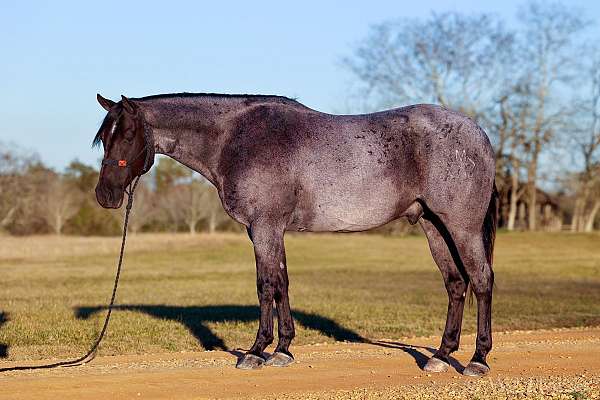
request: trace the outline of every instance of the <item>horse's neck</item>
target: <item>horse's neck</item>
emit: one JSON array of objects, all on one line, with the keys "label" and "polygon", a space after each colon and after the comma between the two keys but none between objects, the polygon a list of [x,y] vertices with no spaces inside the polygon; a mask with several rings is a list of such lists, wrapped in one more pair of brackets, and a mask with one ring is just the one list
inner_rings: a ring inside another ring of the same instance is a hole
[{"label": "horse's neck", "polygon": [[166,155],[199,173],[214,184],[216,184],[216,169],[218,165],[218,149],[206,135],[202,135],[197,131],[184,129],[162,128],[153,128],[153,134],[156,153]]},{"label": "horse's neck", "polygon": [[152,129],[156,152],[170,157],[198,172],[218,187],[217,169],[222,147],[228,136],[228,120],[241,106],[236,107],[235,103],[223,101],[200,101],[193,103],[170,103],[164,102],[147,103],[143,105],[145,117]]}]

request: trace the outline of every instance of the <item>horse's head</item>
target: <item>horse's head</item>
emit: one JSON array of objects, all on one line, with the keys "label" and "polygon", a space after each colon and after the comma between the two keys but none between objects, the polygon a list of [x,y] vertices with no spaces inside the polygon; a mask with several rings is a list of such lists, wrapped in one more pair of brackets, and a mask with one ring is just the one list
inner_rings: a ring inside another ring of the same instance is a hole
[{"label": "horse's head", "polygon": [[143,117],[138,106],[132,101],[123,96],[121,101],[115,102],[104,98],[98,94],[97,99],[101,106],[108,112],[92,144],[97,145],[103,144],[104,155],[97,185],[95,190],[98,203],[105,208],[119,208],[123,201],[125,190],[135,177],[141,175],[149,170],[154,160],[154,145],[148,129],[145,129]]}]

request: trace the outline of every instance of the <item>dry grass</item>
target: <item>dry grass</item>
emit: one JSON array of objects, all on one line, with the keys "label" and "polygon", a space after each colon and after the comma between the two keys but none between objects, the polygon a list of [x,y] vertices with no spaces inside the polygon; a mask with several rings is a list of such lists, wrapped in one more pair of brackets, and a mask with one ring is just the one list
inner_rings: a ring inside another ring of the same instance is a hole
[{"label": "dry grass", "polygon": [[[122,281],[117,302],[128,307],[116,312],[101,352],[106,354],[190,350],[222,346],[250,346],[255,335],[257,310],[252,249],[246,235],[227,234],[191,236],[187,235],[153,234],[133,236],[129,240]],[[296,312],[298,344],[364,337],[375,338],[438,334],[443,330],[447,303],[442,280],[429,254],[425,237],[398,238],[373,235],[306,235],[288,235],[286,242],[290,271],[292,307]],[[0,268],[4,283],[0,296],[0,310],[7,320],[0,328],[0,356],[3,343],[10,359],[74,355],[84,350],[96,334],[103,313],[95,312],[108,302],[119,244],[119,238],[39,237],[0,237]],[[495,330],[502,330],[595,325],[600,324],[600,235],[537,234],[500,234],[497,241],[494,316]],[[474,332],[474,306],[466,311],[464,331]]]}]

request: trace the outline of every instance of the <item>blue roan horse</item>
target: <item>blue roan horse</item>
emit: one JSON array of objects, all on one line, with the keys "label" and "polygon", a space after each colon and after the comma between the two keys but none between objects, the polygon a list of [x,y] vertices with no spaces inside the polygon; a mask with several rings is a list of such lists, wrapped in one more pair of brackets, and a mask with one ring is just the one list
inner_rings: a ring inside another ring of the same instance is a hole
[{"label": "blue roan horse", "polygon": [[[468,117],[440,106],[420,104],[366,115],[333,115],[315,111],[291,99],[278,96],[199,94],[183,93],[134,98],[114,102],[98,95],[98,101],[108,112],[94,142],[104,145],[104,160],[96,190],[97,201],[105,208],[118,208],[122,203],[126,185],[150,168],[155,152],[169,156],[201,174],[217,188],[225,210],[233,219],[246,226],[255,250],[260,318],[255,344],[238,362],[237,366],[246,370],[263,365],[284,366],[294,361],[289,349],[295,331],[288,298],[288,276],[283,236],[286,231],[339,232],[370,230],[400,217],[407,217],[411,224],[419,222],[428,239],[432,255],[443,276],[449,299],[447,319],[441,345],[425,367],[426,371],[437,372],[447,370],[449,353],[458,350],[465,296],[470,284],[477,300],[478,321],[476,351],[463,373],[480,377],[490,371],[485,359],[492,346],[491,313],[493,280],[492,257],[496,225],[497,201],[494,154],[488,138],[482,129]],[[274,354],[265,360],[262,352],[273,340],[273,302],[278,311],[278,343]]]}]

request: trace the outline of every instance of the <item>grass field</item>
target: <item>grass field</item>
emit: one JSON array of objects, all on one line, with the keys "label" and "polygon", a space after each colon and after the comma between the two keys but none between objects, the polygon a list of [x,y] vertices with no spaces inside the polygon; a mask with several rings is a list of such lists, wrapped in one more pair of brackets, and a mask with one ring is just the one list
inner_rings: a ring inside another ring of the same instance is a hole
[{"label": "grass field", "polygon": [[[246,236],[233,234],[201,235],[144,234],[130,237],[117,302],[122,306],[114,315],[100,354],[178,351],[230,347],[250,347],[255,336],[258,313],[252,248]],[[447,300],[441,277],[432,260],[424,237],[390,237],[358,234],[320,235],[297,234],[286,237],[290,282],[291,301],[297,325],[296,344],[365,338],[394,338],[416,335],[440,334],[444,326]],[[23,238],[0,237],[0,273],[3,281],[0,293],[0,357],[7,359],[31,359],[75,355],[87,349],[99,328],[110,293],[120,239],[40,236]],[[502,233],[498,236],[495,261],[494,330],[505,330],[600,325],[600,235]],[[473,332],[475,326],[475,306],[466,309],[464,332]]]}]

